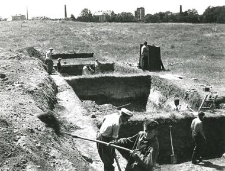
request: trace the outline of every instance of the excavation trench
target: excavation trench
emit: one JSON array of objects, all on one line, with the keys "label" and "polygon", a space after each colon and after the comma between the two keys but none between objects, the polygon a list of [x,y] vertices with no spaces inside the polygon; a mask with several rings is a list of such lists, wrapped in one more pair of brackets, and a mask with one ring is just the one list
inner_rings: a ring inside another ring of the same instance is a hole
[{"label": "excavation trench", "polygon": [[[192,113],[185,111],[181,112],[171,111],[156,113],[148,113],[151,94],[152,84],[152,79],[150,75],[133,74],[129,74],[121,76],[120,74],[103,74],[101,75],[79,76],[63,77],[72,88],[87,110],[89,115],[94,115],[95,121],[94,123],[99,127],[100,123],[104,115],[109,114],[107,113],[118,111],[122,105],[126,105],[126,108],[134,112],[134,116],[127,125],[122,125],[119,135],[121,137],[126,137],[131,136],[142,130],[143,121],[149,118],[153,118],[160,123],[159,134],[160,152],[158,162],[162,164],[170,163],[171,148],[169,132],[169,126],[172,125],[173,146],[174,146],[175,153],[178,157],[178,163],[189,161],[191,157],[193,146],[190,130],[191,121],[196,117]],[[225,152],[225,132],[223,131],[225,128],[225,116],[218,114],[218,115],[206,112],[206,117],[204,127],[208,139],[206,144],[205,153],[205,158],[212,158],[219,157]],[[122,155],[127,158],[128,154],[121,150]],[[133,147],[125,147],[129,149]]]}]

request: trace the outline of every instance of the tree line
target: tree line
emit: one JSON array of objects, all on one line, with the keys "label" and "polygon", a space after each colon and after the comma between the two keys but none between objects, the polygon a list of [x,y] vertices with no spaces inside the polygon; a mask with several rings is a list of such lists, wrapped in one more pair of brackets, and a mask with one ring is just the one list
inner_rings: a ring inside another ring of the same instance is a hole
[{"label": "tree line", "polygon": [[[186,22],[187,23],[225,23],[225,6],[221,6],[213,7],[209,6],[204,12],[202,15],[199,15],[197,10],[195,9],[189,9],[186,11],[179,13],[173,13],[169,11],[165,12],[161,12],[153,14],[147,14],[145,15],[143,20],[141,21],[135,18],[135,16],[130,12],[124,12],[116,14],[112,10],[111,14],[104,14],[104,21],[107,22],[135,22],[156,23],[163,23],[167,22],[180,23]],[[81,11],[80,15],[79,15],[76,19],[72,13],[70,19],[74,21],[91,22],[99,22],[99,16],[93,15],[91,11],[86,8]]]}]

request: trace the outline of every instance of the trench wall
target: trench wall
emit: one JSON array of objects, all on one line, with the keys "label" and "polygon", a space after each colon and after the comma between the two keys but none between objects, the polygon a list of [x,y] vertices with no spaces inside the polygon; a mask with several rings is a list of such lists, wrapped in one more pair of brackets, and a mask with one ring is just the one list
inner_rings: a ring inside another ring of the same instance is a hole
[{"label": "trench wall", "polygon": [[[89,65],[87,64],[77,64],[75,65],[62,65],[62,67],[61,71],[62,75],[65,74],[71,75],[74,76],[82,75],[82,70],[85,65]],[[108,73],[112,72],[110,73],[114,72],[114,63],[102,63],[99,70],[99,73]],[[90,65],[94,68],[94,64]],[[56,64],[54,67],[56,68]],[[97,74],[97,71],[96,72]]]},{"label": "trench wall", "polygon": [[60,58],[64,59],[73,58],[90,58],[94,56],[94,53],[70,53],[72,54],[66,53],[63,53],[59,54],[54,54],[52,55],[52,59],[56,59]]},{"label": "trench wall", "polygon": [[151,77],[149,76],[133,75],[122,76],[108,75],[104,75],[99,77],[97,76],[93,76],[71,77],[65,77],[65,79],[71,86],[80,99],[85,100],[93,100],[100,103],[102,102],[107,103],[111,103],[114,101],[119,101],[123,102],[134,101],[141,103],[142,103],[145,107],[147,102],[150,90],[151,82]]},{"label": "trench wall", "polygon": [[[160,153],[158,159],[158,163],[163,164],[170,163],[170,155],[172,154],[171,149],[169,129],[169,125],[172,125],[172,132],[173,144],[175,153],[178,157],[178,161],[179,163],[183,162],[190,161],[194,145],[192,141],[190,127],[192,121],[195,117],[189,114],[185,117],[179,117],[179,119],[171,119],[171,117],[166,118],[155,118],[160,124],[159,131],[159,135],[158,135],[160,147]],[[215,116],[212,114],[206,116],[206,118],[204,121],[204,129],[207,139],[204,151],[204,158],[210,158],[221,157],[225,150],[225,115],[219,116]],[[134,135],[139,131],[143,131],[143,121],[133,120],[127,124],[122,126],[120,130],[119,137],[128,137]],[[125,157],[127,157],[127,153],[122,152]],[[131,146],[126,148],[132,148]]]},{"label": "trench wall", "polygon": [[[61,71],[62,75],[65,74],[72,75],[73,76],[82,75],[82,70],[84,66],[84,64],[79,64],[81,65],[62,65]],[[56,66],[55,67],[56,69]]]}]

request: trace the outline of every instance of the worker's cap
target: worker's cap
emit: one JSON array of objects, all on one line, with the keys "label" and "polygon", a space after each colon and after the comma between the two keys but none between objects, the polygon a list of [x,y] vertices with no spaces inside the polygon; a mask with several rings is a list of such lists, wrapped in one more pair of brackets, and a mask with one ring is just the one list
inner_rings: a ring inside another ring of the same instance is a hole
[{"label": "worker's cap", "polygon": [[145,40],[144,44],[146,45],[147,43]]},{"label": "worker's cap", "polygon": [[157,121],[151,120],[146,120],[144,123],[144,127],[145,125],[146,129],[150,131],[154,129],[157,129],[159,124]]},{"label": "worker's cap", "polygon": [[201,111],[199,113],[198,111],[198,116],[205,116],[205,113]]},{"label": "worker's cap", "polygon": [[52,46],[51,48],[50,46],[49,50],[53,50]]},{"label": "worker's cap", "polygon": [[121,115],[129,117],[133,116],[132,112],[125,108],[121,108]]},{"label": "worker's cap", "polygon": [[58,61],[62,59],[63,58],[59,58],[57,59]]}]

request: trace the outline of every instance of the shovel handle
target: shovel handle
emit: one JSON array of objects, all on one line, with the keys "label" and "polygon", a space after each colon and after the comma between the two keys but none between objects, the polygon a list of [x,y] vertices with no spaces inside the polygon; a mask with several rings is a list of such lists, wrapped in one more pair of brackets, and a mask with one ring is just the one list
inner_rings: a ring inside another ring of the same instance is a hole
[{"label": "shovel handle", "polygon": [[126,148],[112,144],[102,141],[93,139],[89,139],[89,138],[82,137],[72,134],[66,132],[62,132],[65,134],[74,137],[72,138],[77,138],[90,141],[99,143],[104,144],[104,145],[113,147],[119,149],[127,151],[131,153],[133,152],[133,151],[127,148]]},{"label": "shovel handle", "polygon": [[172,131],[171,130],[172,126],[171,125],[169,126],[170,132],[170,138],[172,151],[172,155],[174,155],[173,141],[172,138]]}]

